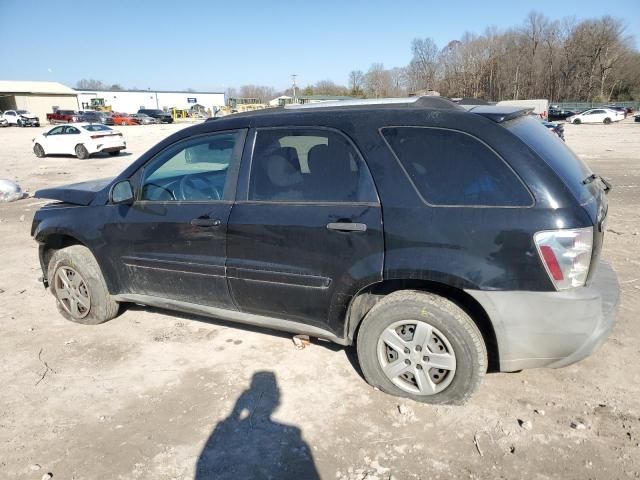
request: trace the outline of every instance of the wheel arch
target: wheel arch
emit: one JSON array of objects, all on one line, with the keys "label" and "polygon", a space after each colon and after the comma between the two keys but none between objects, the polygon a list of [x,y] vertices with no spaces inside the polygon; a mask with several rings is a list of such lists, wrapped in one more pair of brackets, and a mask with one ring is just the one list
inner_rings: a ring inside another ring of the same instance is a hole
[{"label": "wheel arch", "polygon": [[392,280],[385,280],[370,285],[359,291],[352,299],[347,310],[345,326],[345,335],[348,342],[353,343],[357,337],[358,330],[365,316],[374,305],[392,293],[403,290],[416,290],[438,295],[451,301],[464,310],[474,322],[482,334],[488,354],[488,372],[500,372],[499,348],[493,325],[487,313],[477,300],[463,290],[443,283],[416,279],[394,279]]},{"label": "wheel arch", "polygon": [[38,236],[39,248],[39,257],[43,275],[43,281],[46,287],[48,285],[48,268],[50,260],[56,251],[75,245],[79,245],[83,246],[89,250],[97,261],[97,258],[90,247],[76,236],[67,232],[52,232],[50,233],[45,233]]}]

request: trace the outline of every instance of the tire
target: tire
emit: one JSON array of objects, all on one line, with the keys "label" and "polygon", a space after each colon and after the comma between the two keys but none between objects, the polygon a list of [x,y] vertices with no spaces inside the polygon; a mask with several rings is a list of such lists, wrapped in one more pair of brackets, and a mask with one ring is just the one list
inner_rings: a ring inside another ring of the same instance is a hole
[{"label": "tire", "polygon": [[603,123],[607,125],[610,124],[611,124],[611,119],[607,117],[607,119],[606,117],[603,121]]},{"label": "tire", "polygon": [[90,155],[85,146],[81,144],[80,144],[75,147],[75,151],[77,158],[81,159],[85,159],[89,158]]},{"label": "tire", "polygon": [[36,143],[33,148],[34,154],[39,158],[43,158],[46,156],[45,152],[43,148],[40,144]]},{"label": "tire", "polygon": [[126,121],[122,121],[120,125],[122,126],[126,126],[127,124],[127,122]]},{"label": "tire", "polygon": [[[389,295],[372,308],[363,320],[357,336],[357,352],[360,365],[367,382],[389,394],[432,404],[464,404],[477,389],[486,372],[488,363],[486,347],[481,333],[471,318],[460,308],[449,300],[433,294],[417,291],[400,291]],[[413,338],[417,331],[425,340],[413,344]],[[389,370],[398,372],[388,376],[382,365]],[[395,344],[397,348],[390,348],[387,338]]]},{"label": "tire", "polygon": [[116,150],[118,151],[113,151],[107,153],[111,156],[116,156],[120,155],[121,150]]},{"label": "tire", "polygon": [[[103,323],[116,317],[120,305],[111,298],[99,267],[91,252],[86,247],[79,245],[74,245],[54,252],[48,266],[48,279],[51,291],[56,298],[58,310],[66,319],[80,324],[93,325]],[[70,286],[64,289],[65,284]]]},{"label": "tire", "polygon": [[24,125],[22,121],[21,120],[17,120],[17,126],[20,127],[24,127]]},{"label": "tire", "polygon": [[575,119],[573,122],[574,125],[579,125],[581,124],[581,120],[579,119]]}]

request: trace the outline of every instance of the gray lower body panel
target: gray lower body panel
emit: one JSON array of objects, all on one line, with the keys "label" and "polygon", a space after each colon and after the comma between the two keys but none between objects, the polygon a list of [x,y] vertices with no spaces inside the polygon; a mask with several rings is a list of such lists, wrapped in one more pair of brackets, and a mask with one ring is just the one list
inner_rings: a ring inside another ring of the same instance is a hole
[{"label": "gray lower body panel", "polygon": [[492,322],[498,343],[501,371],[515,371],[528,368],[545,367],[557,368],[566,366],[586,358],[604,342],[614,325],[619,297],[619,286],[616,274],[608,263],[600,262],[593,278],[588,286],[557,292],[494,291],[465,290],[482,305]]},{"label": "gray lower body panel", "polygon": [[348,345],[350,342],[322,328],[298,322],[226,309],[213,306],[201,305],[147,295],[131,294],[123,294],[112,297],[117,301],[124,302],[137,303],[143,305],[201,315],[228,321],[248,324],[278,330],[300,334],[304,334],[322,339],[329,340],[342,345]]}]

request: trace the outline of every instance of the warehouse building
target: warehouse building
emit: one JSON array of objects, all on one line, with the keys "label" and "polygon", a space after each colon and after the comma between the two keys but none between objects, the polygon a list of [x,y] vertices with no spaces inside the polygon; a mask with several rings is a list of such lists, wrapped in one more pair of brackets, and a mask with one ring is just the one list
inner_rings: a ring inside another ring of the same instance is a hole
[{"label": "warehouse building", "polygon": [[183,110],[190,110],[195,107],[205,111],[215,112],[219,108],[225,105],[225,95],[221,92],[193,92],[138,90],[122,90],[118,91],[106,90],[86,90],[76,89],[80,110],[91,109],[93,105],[103,105],[115,112],[134,113],[141,109],[158,109],[168,111],[172,109]]},{"label": "warehouse building", "polygon": [[26,110],[34,114],[44,122],[47,113],[51,113],[56,109],[62,109],[77,110],[79,105],[76,91],[60,83],[54,82],[28,81],[0,81],[0,111],[13,110]]}]

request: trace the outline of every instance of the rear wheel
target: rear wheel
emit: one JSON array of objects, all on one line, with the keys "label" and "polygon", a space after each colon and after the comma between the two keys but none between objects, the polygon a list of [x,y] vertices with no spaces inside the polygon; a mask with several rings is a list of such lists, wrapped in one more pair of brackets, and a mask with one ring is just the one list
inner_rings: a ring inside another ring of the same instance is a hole
[{"label": "rear wheel", "polygon": [[611,123],[611,119],[607,117],[607,118],[604,119],[603,123],[605,124],[609,124]]},{"label": "rear wheel", "polygon": [[466,402],[479,385],[487,369],[487,352],[481,333],[471,318],[455,304],[437,295],[415,291],[402,291],[391,294],[373,307],[362,322],[357,339],[358,359],[366,380],[372,385],[387,393],[426,403],[439,404],[461,404]]},{"label": "rear wheel", "polygon": [[34,153],[38,158],[42,158],[46,156],[45,152],[42,146],[41,145],[36,143],[33,148]]},{"label": "rear wheel", "polygon": [[86,247],[79,245],[74,245],[55,252],[48,265],[48,279],[51,290],[56,298],[58,309],[65,318],[76,323],[96,325],[107,321],[117,316],[119,305],[110,296],[99,267],[94,257]]},{"label": "rear wheel", "polygon": [[75,151],[77,158],[82,159],[86,159],[90,157],[89,153],[84,145],[80,144],[75,147]]}]

